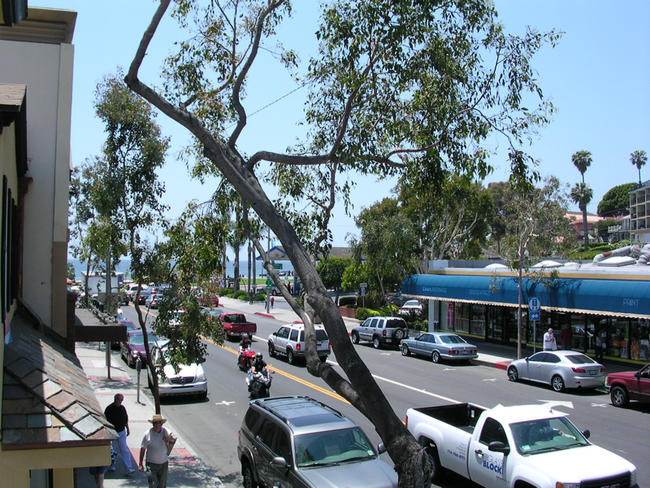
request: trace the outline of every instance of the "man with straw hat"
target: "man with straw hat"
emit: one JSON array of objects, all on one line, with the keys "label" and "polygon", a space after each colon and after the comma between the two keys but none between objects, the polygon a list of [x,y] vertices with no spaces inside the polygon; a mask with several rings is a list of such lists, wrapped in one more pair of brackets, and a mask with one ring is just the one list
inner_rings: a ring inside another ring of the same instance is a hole
[{"label": "man with straw hat", "polygon": [[166,488],[168,469],[168,455],[171,451],[176,439],[168,430],[161,426],[167,421],[159,414],[155,414],[149,422],[152,424],[152,428],[145,433],[142,441],[139,459],[139,471],[144,472],[145,470],[144,461],[146,452],[146,471],[150,488]]}]

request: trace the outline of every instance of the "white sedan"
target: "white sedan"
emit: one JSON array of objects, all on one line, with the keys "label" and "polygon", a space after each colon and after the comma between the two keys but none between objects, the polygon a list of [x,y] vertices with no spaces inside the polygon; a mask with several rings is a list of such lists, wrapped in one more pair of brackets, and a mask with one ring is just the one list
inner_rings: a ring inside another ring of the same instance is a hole
[{"label": "white sedan", "polygon": [[406,302],[400,309],[400,315],[407,315],[412,312],[421,313],[423,310],[422,304],[417,300],[410,300]]}]

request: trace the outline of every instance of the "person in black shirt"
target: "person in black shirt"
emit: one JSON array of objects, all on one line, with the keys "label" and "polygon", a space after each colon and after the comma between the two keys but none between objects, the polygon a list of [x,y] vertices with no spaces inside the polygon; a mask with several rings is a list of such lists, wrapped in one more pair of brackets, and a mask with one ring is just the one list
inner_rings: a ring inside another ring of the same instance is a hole
[{"label": "person in black shirt", "polygon": [[[128,422],[128,415],[126,409],[122,404],[124,396],[119,393],[114,396],[114,402],[108,405],[104,412],[106,418],[114,427],[119,437],[117,443],[126,469],[125,473],[130,474],[134,473],[136,469],[133,469],[131,455],[127,445],[126,438],[130,433]],[[116,470],[115,463],[113,463],[110,468],[111,472]]]}]

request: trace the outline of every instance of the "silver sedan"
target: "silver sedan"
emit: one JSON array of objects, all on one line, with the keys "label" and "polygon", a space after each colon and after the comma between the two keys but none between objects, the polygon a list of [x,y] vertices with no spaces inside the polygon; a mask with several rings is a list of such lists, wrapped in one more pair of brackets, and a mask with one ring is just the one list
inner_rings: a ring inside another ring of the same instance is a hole
[{"label": "silver sedan", "polygon": [[478,351],[477,346],[467,343],[463,338],[456,334],[444,332],[431,332],[425,333],[414,339],[403,339],[400,344],[400,349],[403,356],[409,356],[411,353],[430,357],[434,363],[439,362],[441,358],[448,360],[468,360],[478,358]]},{"label": "silver sedan", "polygon": [[527,380],[551,385],[554,390],[560,392],[567,388],[595,388],[603,386],[606,377],[605,372],[605,367],[584,354],[578,352],[566,350],[546,351],[537,353],[527,358],[514,361],[507,367],[507,374],[510,381]]}]

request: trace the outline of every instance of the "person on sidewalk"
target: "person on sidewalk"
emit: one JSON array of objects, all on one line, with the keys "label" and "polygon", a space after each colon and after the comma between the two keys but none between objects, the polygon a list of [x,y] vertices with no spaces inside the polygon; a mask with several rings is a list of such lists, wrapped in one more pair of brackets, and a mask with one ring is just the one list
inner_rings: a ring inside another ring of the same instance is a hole
[{"label": "person on sidewalk", "polygon": [[108,466],[100,466],[96,467],[90,467],[89,470],[90,474],[94,476],[97,488],[103,488],[104,484],[104,480],[105,474],[109,468]]},{"label": "person on sidewalk", "polygon": [[271,297],[270,301],[271,309],[273,309],[274,305],[274,297]]},{"label": "person on sidewalk", "polygon": [[548,332],[544,334],[544,344],[543,348],[546,352],[548,350],[553,351],[557,350],[557,345],[553,329],[549,327]]},{"label": "person on sidewalk", "polygon": [[570,326],[564,325],[561,331],[559,336],[562,350],[572,350],[572,342],[573,336]]},{"label": "person on sidewalk", "polygon": [[139,464],[138,468],[140,472],[145,472],[144,462],[146,453],[146,470],[149,488],[166,488],[168,473],[168,455],[177,439],[161,425],[167,421],[159,414],[155,414],[149,422],[152,424],[152,428],[145,433],[142,441],[139,458]]},{"label": "person on sidewalk", "polygon": [[[130,433],[128,422],[128,414],[123,404],[124,396],[118,392],[114,397],[114,402],[108,405],[104,412],[105,417],[113,426],[119,437],[116,442],[122,457],[125,467],[125,473],[129,475],[135,472],[132,463],[131,454],[128,447],[126,438]],[[111,465],[110,470],[115,471],[116,467],[114,461]]]}]

